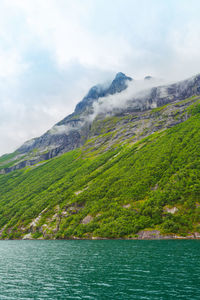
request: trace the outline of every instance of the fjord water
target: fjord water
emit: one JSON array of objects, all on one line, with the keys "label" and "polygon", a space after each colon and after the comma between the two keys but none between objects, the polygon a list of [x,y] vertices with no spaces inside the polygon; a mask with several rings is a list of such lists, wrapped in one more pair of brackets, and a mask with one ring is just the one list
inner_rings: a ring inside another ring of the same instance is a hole
[{"label": "fjord water", "polygon": [[188,299],[200,299],[200,241],[177,240],[169,241],[129,241],[121,240],[87,241],[74,240],[76,241],[0,241],[0,299],[88,299]]}]

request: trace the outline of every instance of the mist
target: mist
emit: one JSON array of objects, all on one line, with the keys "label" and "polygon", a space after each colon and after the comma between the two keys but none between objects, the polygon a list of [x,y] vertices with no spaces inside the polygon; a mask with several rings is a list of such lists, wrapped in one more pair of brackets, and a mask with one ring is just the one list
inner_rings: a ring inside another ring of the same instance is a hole
[{"label": "mist", "polygon": [[116,113],[116,110],[126,109],[130,104],[130,100],[131,102],[131,107],[133,108],[139,106],[143,104],[145,100],[145,96],[146,96],[150,93],[151,89],[151,88],[161,86],[165,84],[169,84],[170,82],[169,81],[165,81],[162,79],[150,78],[152,79],[140,80],[136,80],[128,81],[126,82],[127,86],[127,88],[121,92],[113,95],[111,95],[104,97],[98,99],[98,101],[93,103],[93,112],[88,119],[92,122],[99,114],[108,115],[112,115]]},{"label": "mist", "polygon": [[35,1],[14,0],[1,0],[0,5],[0,146],[0,155],[5,153],[12,152],[27,140],[39,136],[73,111],[76,105],[87,93],[91,86],[104,82],[110,82],[118,72],[122,72],[134,79],[135,86],[131,86],[120,95],[110,96],[100,100],[94,106],[93,118],[99,113],[103,112],[108,113],[113,108],[119,108],[127,105],[129,97],[133,97],[142,90],[149,89],[137,78],[143,78],[149,74],[156,78],[163,78],[167,81],[178,81],[192,76],[200,72],[200,21],[199,17],[200,5],[199,0],[169,0],[165,1],[151,0],[126,0],[126,3],[116,0],[113,6],[113,1],[97,0],[90,1],[52,0]]}]

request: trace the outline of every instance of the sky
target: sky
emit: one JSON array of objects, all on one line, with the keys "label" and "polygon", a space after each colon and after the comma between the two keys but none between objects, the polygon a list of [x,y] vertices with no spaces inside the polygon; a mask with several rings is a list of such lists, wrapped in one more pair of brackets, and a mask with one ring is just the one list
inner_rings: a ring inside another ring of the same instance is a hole
[{"label": "sky", "polygon": [[140,79],[147,75],[168,80],[180,80],[200,73],[200,0],[69,0],[0,0],[0,155],[13,151],[28,139],[39,136],[49,129],[57,122],[73,111],[75,106],[83,97],[91,86],[111,80],[117,72],[122,72],[135,79]]}]

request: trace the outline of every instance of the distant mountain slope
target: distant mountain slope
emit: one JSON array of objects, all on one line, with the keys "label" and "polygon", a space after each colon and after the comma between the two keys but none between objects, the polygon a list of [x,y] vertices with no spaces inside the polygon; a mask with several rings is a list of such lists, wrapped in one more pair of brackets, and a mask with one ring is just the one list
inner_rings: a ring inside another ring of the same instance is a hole
[{"label": "distant mountain slope", "polygon": [[[146,83],[153,82],[153,78],[149,76],[145,77],[144,84],[144,92],[140,87],[140,92],[136,93],[133,87],[137,87],[137,81],[136,81],[122,73],[118,73],[109,86],[98,85],[91,88],[87,95],[83,99],[76,107],[74,113],[68,116],[59,122],[44,134],[41,137],[35,138],[25,143],[13,154],[8,156],[4,156],[2,162],[0,158],[0,173],[7,173],[16,169],[20,169],[30,165],[34,165],[42,161],[47,160],[64,153],[80,147],[86,142],[88,138],[92,138],[94,133],[91,129],[98,119],[103,119],[108,116],[126,116],[134,112],[139,114],[149,109],[159,107],[178,100],[183,100],[194,95],[200,95],[200,74],[186,80],[173,84],[148,88]],[[118,99],[117,103],[114,99]],[[129,88],[131,85],[132,89]]]},{"label": "distant mountain slope", "polygon": [[26,143],[17,150],[22,153],[31,151],[35,149],[49,151],[50,158],[57,155],[59,153],[65,152],[71,150],[80,146],[85,139],[81,137],[83,137],[83,133],[86,128],[84,127],[85,123],[85,116],[89,115],[92,110],[92,106],[94,102],[103,97],[114,94],[119,93],[127,88],[126,82],[133,80],[129,77],[128,77],[122,73],[118,73],[115,78],[112,82],[109,87],[105,88],[100,85],[92,87],[87,94],[80,103],[78,103],[73,114],[68,116],[64,119],[58,123],[49,131],[42,136]]},{"label": "distant mountain slope", "polygon": [[[189,94],[198,94],[197,78],[188,83],[189,92],[182,88],[183,82],[171,87],[163,99],[168,99],[168,104],[151,109],[138,110],[131,109],[118,115],[102,116],[97,116],[91,124],[89,129],[90,135],[81,147],[67,153],[25,168],[0,175],[0,235],[2,239],[11,238],[51,238],[152,238],[158,238],[184,236],[195,238],[200,237],[200,157],[199,153],[200,145],[200,99],[198,95],[183,100],[177,99],[179,92],[184,98]],[[0,158],[2,169],[6,163],[8,169],[18,154],[14,153]],[[159,87],[152,101],[161,99],[158,93],[163,89]]]}]

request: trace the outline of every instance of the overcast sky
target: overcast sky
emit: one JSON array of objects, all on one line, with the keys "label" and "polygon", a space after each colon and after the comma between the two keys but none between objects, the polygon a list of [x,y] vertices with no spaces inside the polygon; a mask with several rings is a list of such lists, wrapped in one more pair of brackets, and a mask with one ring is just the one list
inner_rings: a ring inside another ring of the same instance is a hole
[{"label": "overcast sky", "polygon": [[0,154],[13,151],[28,139],[41,135],[58,121],[73,111],[75,105],[87,92],[92,85],[111,80],[119,70],[136,79],[140,79],[147,75],[152,75],[159,78],[174,80],[182,79],[200,73],[200,0],[53,0],[0,0]]}]

